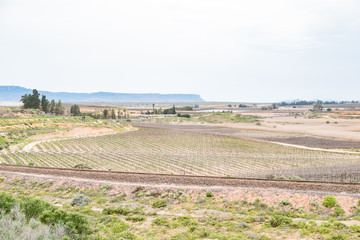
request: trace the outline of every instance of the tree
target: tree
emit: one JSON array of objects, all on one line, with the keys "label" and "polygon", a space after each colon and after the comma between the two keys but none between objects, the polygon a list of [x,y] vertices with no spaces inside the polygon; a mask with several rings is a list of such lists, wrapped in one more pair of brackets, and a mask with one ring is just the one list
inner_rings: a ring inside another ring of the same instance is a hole
[{"label": "tree", "polygon": [[63,106],[62,105],[61,101],[59,100],[55,105],[55,113],[56,115],[60,115],[64,114],[64,110],[65,110]]},{"label": "tree", "polygon": [[53,114],[55,114],[55,109],[56,105],[55,100],[51,100],[51,101],[48,108],[50,113]]},{"label": "tree", "polygon": [[75,116],[80,116],[81,114],[79,106],[75,104],[76,105],[72,105],[70,108],[70,114],[74,115]]},{"label": "tree", "polygon": [[39,109],[40,105],[40,101],[39,97],[40,95],[36,89],[33,89],[33,94],[27,94],[23,95],[20,101],[24,104],[24,108],[27,109]]},{"label": "tree", "polygon": [[104,109],[103,112],[104,118],[108,118],[109,111],[106,109]]},{"label": "tree", "polygon": [[43,112],[48,113],[49,111],[49,102],[44,94],[43,96],[42,94],[41,105],[42,111],[45,111]]},{"label": "tree", "polygon": [[164,114],[176,114],[176,110],[174,105],[172,108],[166,109],[164,110]]},{"label": "tree", "polygon": [[116,116],[115,111],[113,108],[111,111],[111,117],[112,119],[116,119]]},{"label": "tree", "polygon": [[320,104],[318,103],[314,105],[313,110],[313,111],[317,111],[321,112],[323,110],[323,106]]}]

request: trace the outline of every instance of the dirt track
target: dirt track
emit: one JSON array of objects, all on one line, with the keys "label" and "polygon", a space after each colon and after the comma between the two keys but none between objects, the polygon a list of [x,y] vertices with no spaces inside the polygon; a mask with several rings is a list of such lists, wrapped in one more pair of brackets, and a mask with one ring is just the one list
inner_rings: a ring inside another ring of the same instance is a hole
[{"label": "dirt track", "polygon": [[274,180],[221,177],[194,176],[176,175],[154,174],[129,173],[121,172],[102,171],[90,170],[68,169],[41,167],[20,166],[8,165],[0,165],[0,171],[5,172],[13,172],[26,173],[40,175],[48,175],[62,177],[75,177],[81,179],[86,179],[106,181],[132,183],[142,183],[158,185],[167,184],[167,185],[198,186],[204,186],[213,187],[217,186],[230,187],[268,188],[291,190],[297,190],[308,191],[356,194],[360,194],[360,184],[344,183],[313,182],[299,181],[290,181]]}]

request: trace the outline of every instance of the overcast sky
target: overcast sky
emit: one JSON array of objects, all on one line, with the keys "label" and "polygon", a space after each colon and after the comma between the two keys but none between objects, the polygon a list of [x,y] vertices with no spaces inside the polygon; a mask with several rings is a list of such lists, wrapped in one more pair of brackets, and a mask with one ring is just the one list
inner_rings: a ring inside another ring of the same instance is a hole
[{"label": "overcast sky", "polygon": [[104,91],[138,93],[198,93],[206,100],[229,101],[277,101],[289,99],[307,99],[360,100],[360,0],[167,0],[18,0],[0,0],[0,85],[18,85],[41,90],[83,92]]}]

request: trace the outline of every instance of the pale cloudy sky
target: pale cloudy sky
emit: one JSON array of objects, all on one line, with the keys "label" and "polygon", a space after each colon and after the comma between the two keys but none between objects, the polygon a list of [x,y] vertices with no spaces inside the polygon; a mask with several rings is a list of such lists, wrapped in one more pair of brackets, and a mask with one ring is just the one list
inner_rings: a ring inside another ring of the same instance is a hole
[{"label": "pale cloudy sky", "polygon": [[16,85],[43,90],[82,92],[108,91],[117,92],[198,93],[206,100],[231,101],[276,101],[288,99],[309,99],[360,100],[360,0],[167,0],[18,0],[0,0],[0,85]]}]

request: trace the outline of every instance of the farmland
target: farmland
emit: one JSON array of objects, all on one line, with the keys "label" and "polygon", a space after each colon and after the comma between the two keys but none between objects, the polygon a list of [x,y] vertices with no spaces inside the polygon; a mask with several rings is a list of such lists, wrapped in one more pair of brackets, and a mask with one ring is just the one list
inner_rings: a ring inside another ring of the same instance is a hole
[{"label": "farmland", "polygon": [[[15,204],[0,220],[0,224],[12,217],[12,223],[29,227],[34,222],[56,235],[55,239],[246,239],[305,239],[309,238],[326,239],[358,239],[360,231],[359,202],[360,163],[359,141],[304,133],[300,131],[284,131],[283,126],[307,127],[307,122],[314,123],[314,119],[301,118],[287,115],[279,119],[258,114],[241,115],[230,113],[195,113],[190,118],[161,116],[127,119],[100,119],[63,116],[57,117],[43,116],[0,119],[1,144],[3,148],[0,152],[0,205],[5,198]],[[27,206],[33,203],[45,206],[37,208],[38,214],[27,223]],[[343,128],[344,120],[337,120],[339,124],[328,124],[322,119],[315,119],[318,125],[331,129]],[[334,206],[327,206],[325,198],[334,198]],[[54,231],[54,224],[60,224],[62,231]],[[296,124],[301,120],[305,124]],[[0,233],[6,232],[4,227]]]},{"label": "farmland", "polygon": [[[358,163],[360,159],[360,155],[310,150],[284,146],[264,141],[258,141],[255,137],[260,134],[255,131],[245,131],[241,137],[241,132],[234,137],[221,134],[208,134],[191,131],[183,131],[174,129],[141,127],[136,131],[90,137],[82,137],[66,139],[54,139],[39,141],[28,151],[15,151],[0,154],[1,163],[24,165],[47,166],[71,168],[81,165],[93,169],[116,171],[191,175],[272,178],[276,177],[283,178],[298,178],[331,181],[339,181],[358,182],[360,177],[358,173],[360,167]],[[275,133],[269,133],[271,137]]]}]

